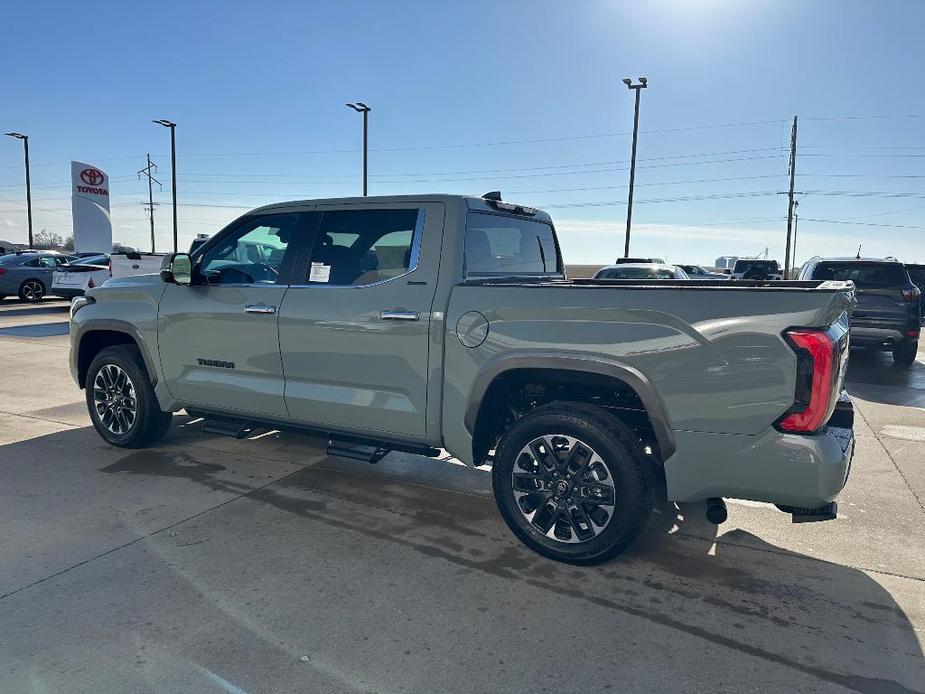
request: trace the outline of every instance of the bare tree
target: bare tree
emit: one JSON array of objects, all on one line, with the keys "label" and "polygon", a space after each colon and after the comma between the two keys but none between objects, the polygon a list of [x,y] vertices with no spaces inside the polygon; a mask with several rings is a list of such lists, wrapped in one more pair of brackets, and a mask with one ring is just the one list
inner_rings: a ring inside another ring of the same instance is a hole
[{"label": "bare tree", "polygon": [[36,249],[56,249],[61,247],[63,242],[61,235],[56,233],[47,231],[46,229],[43,229],[34,235],[33,244]]}]

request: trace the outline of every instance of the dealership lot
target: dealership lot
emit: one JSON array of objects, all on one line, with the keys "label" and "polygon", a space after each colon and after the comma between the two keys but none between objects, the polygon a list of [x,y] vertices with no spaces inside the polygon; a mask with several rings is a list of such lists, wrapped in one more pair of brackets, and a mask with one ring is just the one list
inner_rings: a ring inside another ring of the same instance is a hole
[{"label": "dealership lot", "polygon": [[852,473],[835,522],[797,525],[766,504],[729,503],[730,520],[718,528],[705,522],[701,507],[660,506],[640,540],[623,557],[599,567],[579,568],[553,563],[530,552],[512,537],[494,509],[488,471],[394,453],[377,466],[327,457],[321,440],[285,434],[240,441],[202,434],[191,418],[179,414],[164,444],[144,452],[108,448],[90,427],[82,395],[67,374],[67,304],[55,301],[30,306],[4,300],[0,306],[0,691],[364,691],[655,691],[925,691],[925,467],[920,450],[925,439],[925,353],[910,370],[896,368],[887,354],[853,353],[847,387],[855,397],[857,448]]}]

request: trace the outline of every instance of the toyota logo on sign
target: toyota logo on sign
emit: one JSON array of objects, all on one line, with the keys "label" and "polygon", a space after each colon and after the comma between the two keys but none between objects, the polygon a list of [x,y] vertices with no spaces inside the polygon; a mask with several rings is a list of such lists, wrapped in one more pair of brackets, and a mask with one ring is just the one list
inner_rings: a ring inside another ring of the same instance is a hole
[{"label": "toyota logo on sign", "polygon": [[105,175],[97,169],[93,168],[86,168],[80,172],[80,177],[83,182],[91,186],[98,186],[103,182]]}]

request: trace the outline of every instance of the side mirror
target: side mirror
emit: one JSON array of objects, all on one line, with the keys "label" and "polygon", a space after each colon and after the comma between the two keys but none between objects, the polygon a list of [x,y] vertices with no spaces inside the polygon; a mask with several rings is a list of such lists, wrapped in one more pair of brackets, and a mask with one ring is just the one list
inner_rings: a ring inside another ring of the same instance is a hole
[{"label": "side mirror", "polygon": [[190,285],[192,281],[192,264],[190,256],[185,253],[173,253],[166,255],[162,262],[160,272],[160,276],[163,282],[181,285]]}]

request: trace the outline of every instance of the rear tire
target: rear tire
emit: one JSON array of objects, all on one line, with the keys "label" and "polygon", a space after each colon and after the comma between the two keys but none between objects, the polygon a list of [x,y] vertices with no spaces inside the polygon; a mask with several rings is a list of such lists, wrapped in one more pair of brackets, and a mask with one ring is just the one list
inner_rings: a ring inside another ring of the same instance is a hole
[{"label": "rear tire", "polygon": [[918,348],[918,341],[914,341],[901,344],[895,347],[892,353],[893,359],[895,364],[906,367],[911,366],[916,360]]},{"label": "rear tire", "polygon": [[92,361],[88,370],[85,388],[87,406],[92,423],[102,438],[112,445],[124,448],[144,448],[162,438],[169,428],[173,413],[161,411],[143,360],[136,346],[118,345],[101,350]]},{"label": "rear tire", "polygon": [[18,296],[21,301],[29,303],[36,303],[41,302],[46,293],[46,288],[43,282],[37,279],[27,279],[21,284],[18,292]]},{"label": "rear tire", "polygon": [[503,436],[492,465],[493,490],[500,513],[514,534],[528,547],[547,558],[578,565],[591,565],[609,560],[627,547],[644,527],[652,508],[652,478],[635,436],[619,419],[599,408],[582,403],[553,403],[538,408],[516,421]]}]

